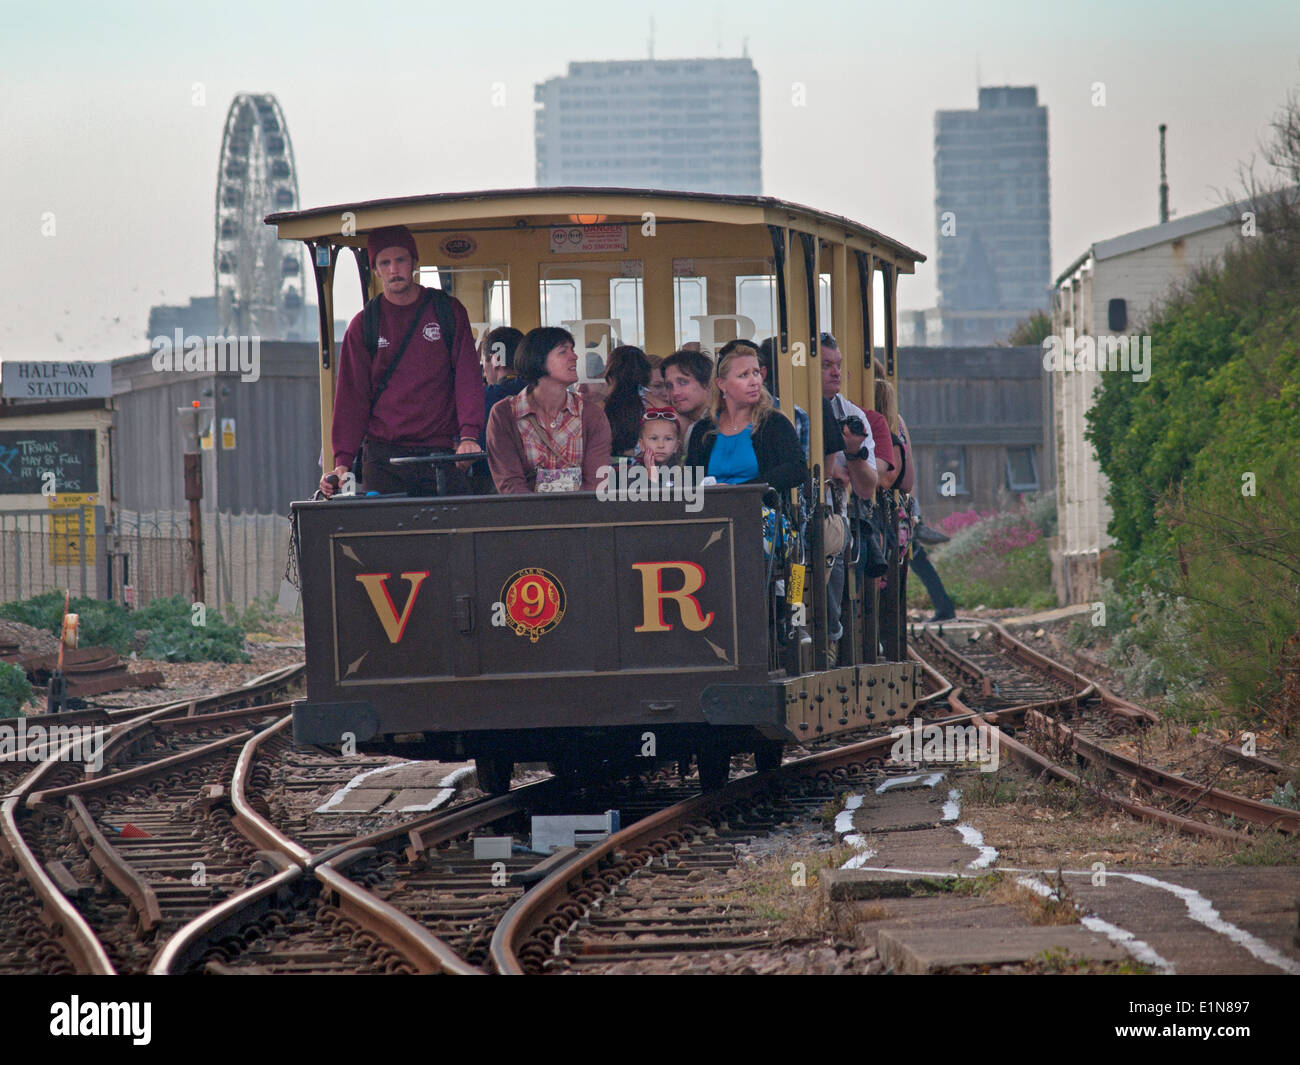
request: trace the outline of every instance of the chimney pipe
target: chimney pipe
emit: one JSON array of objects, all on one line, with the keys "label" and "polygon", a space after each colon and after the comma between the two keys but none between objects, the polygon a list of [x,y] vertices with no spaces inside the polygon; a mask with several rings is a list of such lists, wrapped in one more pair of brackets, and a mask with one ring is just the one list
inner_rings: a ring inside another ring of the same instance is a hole
[{"label": "chimney pipe", "polygon": [[1166,143],[1165,139],[1167,126],[1163,123],[1159,126],[1160,140],[1160,176],[1159,199],[1159,220],[1162,224],[1169,221],[1169,204],[1168,199],[1169,187],[1167,182],[1166,165]]}]

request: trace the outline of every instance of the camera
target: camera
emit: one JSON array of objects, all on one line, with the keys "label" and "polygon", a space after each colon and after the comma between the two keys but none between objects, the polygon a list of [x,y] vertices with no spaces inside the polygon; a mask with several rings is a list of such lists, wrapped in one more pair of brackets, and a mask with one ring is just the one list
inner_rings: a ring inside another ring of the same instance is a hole
[{"label": "camera", "polygon": [[849,415],[839,421],[840,426],[847,429],[856,436],[865,437],[869,435],[868,431],[861,418],[856,415]]}]

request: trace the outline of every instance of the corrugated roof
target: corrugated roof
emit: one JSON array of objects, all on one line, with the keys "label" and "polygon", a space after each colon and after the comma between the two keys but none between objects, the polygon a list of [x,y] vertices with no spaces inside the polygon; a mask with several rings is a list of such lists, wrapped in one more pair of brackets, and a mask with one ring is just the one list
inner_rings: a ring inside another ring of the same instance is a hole
[{"label": "corrugated roof", "polygon": [[1094,243],[1056,278],[1056,286],[1062,285],[1090,256],[1099,261],[1112,258],[1185,237],[1200,232],[1226,225],[1239,223],[1242,211],[1249,208],[1249,203],[1241,201],[1151,226]]}]

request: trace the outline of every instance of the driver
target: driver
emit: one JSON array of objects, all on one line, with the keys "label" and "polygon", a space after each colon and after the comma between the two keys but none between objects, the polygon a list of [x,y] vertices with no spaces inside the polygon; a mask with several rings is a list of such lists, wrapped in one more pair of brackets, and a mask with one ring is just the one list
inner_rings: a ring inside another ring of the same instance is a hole
[{"label": "driver", "polygon": [[[384,285],[378,300],[378,342],[373,356],[364,340],[364,309],[351,320],[341,347],[331,434],[334,466],[321,478],[320,489],[328,497],[338,488],[328,478],[351,472],[359,450],[362,454],[360,479],[368,492],[428,495],[436,493],[436,471],[433,465],[389,465],[388,458],[434,453],[476,453],[484,419],[484,385],[467,310],[458,300],[421,286],[416,279],[418,252],[414,238],[405,226],[386,226],[368,235],[368,259]],[[469,493],[462,463],[446,470],[446,485],[449,495]],[[450,351],[443,335],[447,323],[454,322],[454,351]]]}]

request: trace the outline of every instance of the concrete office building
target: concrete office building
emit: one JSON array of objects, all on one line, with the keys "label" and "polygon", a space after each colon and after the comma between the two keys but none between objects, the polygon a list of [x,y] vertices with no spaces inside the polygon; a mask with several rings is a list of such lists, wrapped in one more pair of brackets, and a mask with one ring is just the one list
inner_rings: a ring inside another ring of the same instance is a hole
[{"label": "concrete office building", "polygon": [[1017,323],[1037,311],[1049,311],[1051,279],[1047,108],[1037,103],[1037,89],[1030,87],[980,87],[978,110],[938,111],[935,116],[935,212],[939,307],[908,323],[925,336],[912,335],[911,342],[938,345],[983,345],[1004,341]]},{"label": "concrete office building", "polygon": [[642,60],[570,63],[567,75],[551,78],[535,86],[536,181],[539,186],[615,186],[758,195],[762,193],[759,78],[748,57],[727,59]]}]

